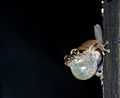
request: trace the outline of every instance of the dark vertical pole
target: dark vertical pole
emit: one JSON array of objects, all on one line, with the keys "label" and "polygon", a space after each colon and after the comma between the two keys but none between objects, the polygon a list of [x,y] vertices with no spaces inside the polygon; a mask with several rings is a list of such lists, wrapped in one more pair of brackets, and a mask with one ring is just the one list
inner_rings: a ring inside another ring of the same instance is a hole
[{"label": "dark vertical pole", "polygon": [[105,56],[104,65],[104,81],[103,85],[104,83],[103,90],[103,98],[120,98],[120,27],[119,23],[120,19],[120,5],[119,0],[105,0],[104,3],[104,15],[103,24],[104,32],[103,37],[104,35],[104,41],[108,40],[109,42],[109,44],[107,48],[111,49],[110,50],[110,54],[108,54]]}]

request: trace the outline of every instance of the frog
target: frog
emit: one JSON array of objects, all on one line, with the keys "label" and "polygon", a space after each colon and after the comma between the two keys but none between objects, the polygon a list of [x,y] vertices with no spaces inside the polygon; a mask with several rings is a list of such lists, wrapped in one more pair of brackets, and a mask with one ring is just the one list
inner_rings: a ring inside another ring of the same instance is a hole
[{"label": "frog", "polygon": [[102,33],[103,32],[101,26],[99,24],[95,24],[97,25],[94,25],[94,29],[95,39],[92,39],[85,42],[77,48],[74,48],[71,50],[69,55],[65,55],[64,58],[64,62],[65,60],[64,64],[68,66],[71,70],[72,73],[77,79],[82,80],[87,80],[94,76],[94,75],[98,77],[100,77],[101,83],[102,86],[103,82],[103,63],[104,57],[106,53],[110,53],[110,49],[106,49],[105,46],[110,43],[107,40],[104,44],[103,40]]}]

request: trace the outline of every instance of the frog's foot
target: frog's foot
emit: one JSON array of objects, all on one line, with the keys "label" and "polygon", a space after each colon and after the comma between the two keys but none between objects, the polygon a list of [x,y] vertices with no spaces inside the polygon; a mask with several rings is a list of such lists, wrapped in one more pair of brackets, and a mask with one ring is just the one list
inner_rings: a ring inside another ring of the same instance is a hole
[{"label": "frog's foot", "polygon": [[99,43],[98,42],[99,46],[98,46],[102,52],[103,55],[105,55],[105,52],[110,53],[110,49],[106,49],[105,46],[110,43],[107,41],[103,44]]},{"label": "frog's foot", "polygon": [[102,86],[103,84],[103,73],[96,72],[96,76],[100,77],[101,83]]},{"label": "frog's foot", "polygon": [[101,83],[102,86],[103,84],[103,66],[100,66],[97,71],[96,74],[97,77],[100,77]]}]

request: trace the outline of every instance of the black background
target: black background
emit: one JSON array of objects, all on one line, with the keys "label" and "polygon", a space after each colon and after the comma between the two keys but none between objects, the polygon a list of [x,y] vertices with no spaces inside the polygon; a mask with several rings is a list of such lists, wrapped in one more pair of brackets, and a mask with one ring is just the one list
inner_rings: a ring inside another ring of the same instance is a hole
[{"label": "black background", "polygon": [[1,98],[102,98],[102,92],[99,78],[94,77],[86,81],[82,81],[78,80],[72,75],[70,70],[64,63],[63,57],[70,52],[71,49],[80,46],[84,42],[90,39],[94,39],[93,26],[97,23],[102,24],[102,19],[100,11],[101,7],[100,0],[92,0],[75,2],[71,1],[46,1],[42,2],[38,1],[24,1],[20,0],[14,1],[8,0],[10,1],[5,1],[0,3],[0,60],[0,94]]}]

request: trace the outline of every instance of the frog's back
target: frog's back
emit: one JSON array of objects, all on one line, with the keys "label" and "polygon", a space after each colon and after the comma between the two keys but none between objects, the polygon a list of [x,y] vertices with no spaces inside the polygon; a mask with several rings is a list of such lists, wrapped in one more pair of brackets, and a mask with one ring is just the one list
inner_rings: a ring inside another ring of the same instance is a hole
[{"label": "frog's back", "polygon": [[88,49],[90,49],[88,48],[92,45],[95,45],[96,44],[96,40],[89,40],[84,43],[79,47],[77,48],[81,51],[84,51]]}]

